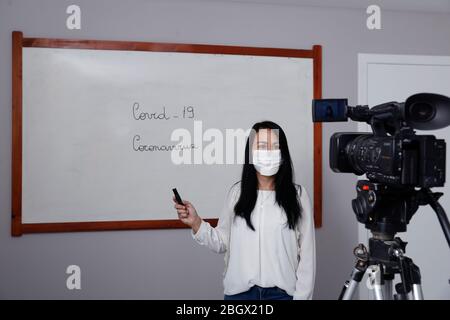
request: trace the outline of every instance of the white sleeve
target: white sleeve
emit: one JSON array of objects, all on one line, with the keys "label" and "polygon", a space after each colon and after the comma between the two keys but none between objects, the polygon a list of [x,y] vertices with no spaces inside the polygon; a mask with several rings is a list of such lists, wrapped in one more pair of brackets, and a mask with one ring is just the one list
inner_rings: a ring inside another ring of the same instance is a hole
[{"label": "white sleeve", "polygon": [[315,234],[313,212],[309,196],[305,188],[302,186],[300,200],[302,207],[302,216],[300,220],[299,233],[299,239],[297,239],[299,246],[299,254],[300,260],[296,271],[297,278],[296,287],[293,298],[295,300],[308,300],[312,299],[315,281],[316,264],[315,243]]},{"label": "white sleeve", "polygon": [[201,224],[195,235],[192,229],[191,234],[194,240],[201,245],[205,246],[217,253],[224,253],[227,249],[229,241],[229,237],[231,225],[231,218],[233,215],[234,206],[234,202],[236,195],[236,188],[233,186],[229,192],[221,213],[219,217],[218,222],[216,227],[212,227],[209,222],[202,220]]}]

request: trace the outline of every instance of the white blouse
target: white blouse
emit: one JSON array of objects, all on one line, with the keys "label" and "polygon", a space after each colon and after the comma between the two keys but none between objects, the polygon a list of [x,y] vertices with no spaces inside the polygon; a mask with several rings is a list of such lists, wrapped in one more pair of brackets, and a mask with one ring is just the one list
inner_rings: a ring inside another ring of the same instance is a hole
[{"label": "white blouse", "polygon": [[251,216],[251,219],[255,232],[248,227],[244,218],[234,215],[234,206],[240,196],[240,188],[238,184],[230,190],[223,210],[219,218],[217,226],[214,228],[207,222],[203,220],[196,234],[191,231],[192,237],[200,244],[206,246],[217,253],[225,253],[224,292],[227,295],[237,294],[248,290],[254,285],[262,287],[272,287],[276,286],[284,290],[296,300],[307,299],[312,299],[315,277],[315,241],[313,217],[310,200],[305,188],[298,186],[299,197],[302,209],[302,215],[295,231],[289,228],[284,210],[275,202],[275,191],[259,190],[256,204]]}]

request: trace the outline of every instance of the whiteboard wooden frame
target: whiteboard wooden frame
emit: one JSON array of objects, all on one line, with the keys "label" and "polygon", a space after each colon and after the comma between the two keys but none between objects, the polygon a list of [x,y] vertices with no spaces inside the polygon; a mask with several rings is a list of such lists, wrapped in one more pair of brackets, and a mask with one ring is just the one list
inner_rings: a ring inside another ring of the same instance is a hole
[{"label": "whiteboard wooden frame", "polygon": [[[318,100],[322,96],[322,49],[321,45],[316,45],[310,50],[252,47],[213,45],[137,42],[88,40],[32,38],[24,38],[22,32],[13,30],[12,35],[12,182],[11,204],[12,216],[12,236],[20,236],[26,233],[57,232],[92,231],[109,230],[127,230],[173,228],[186,228],[187,226],[177,219],[167,220],[108,221],[96,222],[35,223],[22,223],[22,47],[29,47],[75,49],[148,51],[159,52],[173,52],[262,56],[308,58],[313,60],[313,97]],[[314,123],[314,152],[313,156],[314,166],[314,218],[316,227],[321,227],[322,223],[322,127],[320,123]],[[204,219],[215,226],[218,219]]]}]

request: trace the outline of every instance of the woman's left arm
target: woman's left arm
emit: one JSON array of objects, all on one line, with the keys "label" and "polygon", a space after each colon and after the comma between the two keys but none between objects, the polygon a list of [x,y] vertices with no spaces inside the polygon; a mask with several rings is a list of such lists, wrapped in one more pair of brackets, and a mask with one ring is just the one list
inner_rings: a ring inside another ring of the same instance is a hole
[{"label": "woman's left arm", "polygon": [[300,258],[296,273],[297,277],[296,287],[293,298],[295,300],[299,300],[312,299],[315,281],[316,262],[315,243],[315,234],[313,212],[309,196],[305,188],[301,186],[301,193],[300,200],[302,207],[302,216],[300,220],[299,233],[299,239],[297,239],[299,245],[299,249],[298,253]]}]

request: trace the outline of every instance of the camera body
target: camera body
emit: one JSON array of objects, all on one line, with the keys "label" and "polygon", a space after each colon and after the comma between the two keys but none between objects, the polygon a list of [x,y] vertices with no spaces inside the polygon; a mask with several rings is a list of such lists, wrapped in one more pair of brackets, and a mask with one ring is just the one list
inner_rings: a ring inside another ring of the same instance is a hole
[{"label": "camera body", "polygon": [[391,184],[420,187],[442,187],[445,182],[445,170],[446,144],[444,140],[438,139],[431,135],[417,135],[407,129],[393,136],[386,136],[378,137],[372,134],[360,133],[334,133],[330,140],[330,167],[334,172],[351,173],[358,175],[366,174],[368,180]]}]

